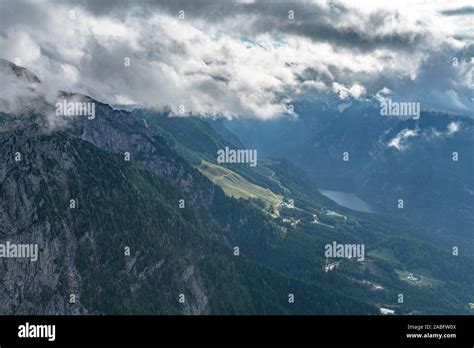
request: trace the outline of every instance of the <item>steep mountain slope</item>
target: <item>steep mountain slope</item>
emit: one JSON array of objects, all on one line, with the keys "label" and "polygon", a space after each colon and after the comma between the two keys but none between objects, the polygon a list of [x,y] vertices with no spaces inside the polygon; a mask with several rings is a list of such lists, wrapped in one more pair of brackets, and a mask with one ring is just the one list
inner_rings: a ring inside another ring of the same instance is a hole
[{"label": "steep mountain slope", "polygon": [[[89,144],[60,133],[46,135],[35,125],[5,135],[2,145],[2,162],[6,164],[2,177],[2,234],[23,242],[38,243],[40,248],[39,262],[30,264],[9,260],[3,270],[2,278],[4,283],[2,313],[117,313],[164,312],[204,313],[209,310],[209,304],[196,260],[210,256],[197,249],[190,250],[190,245],[203,245],[203,250],[207,250],[203,237],[167,203],[178,196],[176,190],[159,178]],[[180,288],[187,291],[188,301],[182,307],[176,300]],[[19,149],[24,154],[22,161],[14,162],[14,152]],[[69,304],[69,294],[76,294],[79,303]],[[167,273],[176,274],[173,278],[165,277],[166,287],[159,284]],[[148,302],[148,296],[153,289],[157,301]],[[74,209],[70,209],[70,199],[74,199],[77,205]],[[125,247],[130,247],[130,257],[125,254]]]}]

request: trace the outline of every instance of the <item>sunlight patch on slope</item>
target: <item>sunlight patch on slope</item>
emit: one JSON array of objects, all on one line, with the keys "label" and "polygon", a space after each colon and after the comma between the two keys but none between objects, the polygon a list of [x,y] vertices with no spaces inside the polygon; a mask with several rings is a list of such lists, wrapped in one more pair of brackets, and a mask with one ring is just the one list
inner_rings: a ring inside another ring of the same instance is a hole
[{"label": "sunlight patch on slope", "polygon": [[271,209],[276,215],[277,213],[276,207],[283,201],[283,197],[274,193],[270,190],[254,184],[236,173],[227,168],[216,165],[206,161],[202,161],[200,165],[196,167],[198,170],[215,184],[221,187],[226,195],[235,198],[252,199],[261,199],[266,205],[266,207]]}]

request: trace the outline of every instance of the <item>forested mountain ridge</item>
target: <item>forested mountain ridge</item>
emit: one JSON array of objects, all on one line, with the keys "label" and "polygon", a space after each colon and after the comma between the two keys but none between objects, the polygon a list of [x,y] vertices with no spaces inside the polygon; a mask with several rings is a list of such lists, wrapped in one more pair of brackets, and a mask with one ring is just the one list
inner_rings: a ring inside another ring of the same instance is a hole
[{"label": "forested mountain ridge", "polygon": [[[296,209],[280,209],[280,217],[271,219],[287,232],[285,239],[290,245],[293,238],[299,239],[297,246],[284,246],[290,249],[295,247],[301,255],[310,255],[306,260],[299,263],[300,269],[288,267],[289,271],[304,273],[303,269],[311,269],[310,265],[322,255],[313,251],[323,249],[324,243],[335,239],[350,242],[357,240],[365,242],[369,251],[369,263],[373,262],[389,272],[383,276],[375,272],[370,276],[380,280],[386,277],[398,282],[409,291],[414,290],[412,284],[407,284],[400,275],[399,269],[417,270],[424,269],[427,276],[433,269],[436,275],[430,277],[461,282],[470,289],[473,279],[464,277],[469,274],[474,262],[470,257],[453,257],[451,247],[443,248],[443,241],[435,242],[431,230],[402,217],[394,217],[388,214],[368,214],[356,212],[339,206],[320,194],[309,178],[300,170],[284,159],[262,160],[253,168],[244,164],[237,165],[221,164],[220,166],[240,175],[253,183],[283,197],[284,202],[293,199]],[[149,124],[154,124],[170,132],[171,143],[175,144],[176,139],[171,135],[176,130],[187,129],[188,134],[199,133],[201,129],[209,130],[205,120],[181,118],[171,118],[167,115],[154,113],[147,118]],[[202,158],[206,161],[214,156],[214,165],[218,165],[215,160],[215,153],[221,146],[229,146],[229,139],[220,139],[211,146],[207,147],[208,151],[192,150],[194,139],[185,136],[177,148],[184,153],[192,154],[193,159]],[[431,308],[425,312],[440,311],[436,304],[440,297],[450,298],[448,287],[431,289],[423,289],[416,294],[421,298],[433,296]],[[328,210],[336,210],[348,217],[347,224],[325,215]],[[458,302],[462,313],[468,313],[467,307],[464,301],[469,301],[470,291],[463,290],[464,295]],[[313,224],[314,213],[323,224]],[[390,258],[379,251],[390,249]],[[289,223],[299,221],[294,227]],[[317,267],[325,261],[321,258]],[[405,313],[413,312],[406,307]],[[365,273],[360,280],[364,282]],[[352,284],[346,286],[352,290]],[[305,244],[298,244],[304,239]],[[364,273],[368,267],[363,266]],[[309,271],[310,277],[315,276]],[[440,308],[444,305],[440,302]]]}]

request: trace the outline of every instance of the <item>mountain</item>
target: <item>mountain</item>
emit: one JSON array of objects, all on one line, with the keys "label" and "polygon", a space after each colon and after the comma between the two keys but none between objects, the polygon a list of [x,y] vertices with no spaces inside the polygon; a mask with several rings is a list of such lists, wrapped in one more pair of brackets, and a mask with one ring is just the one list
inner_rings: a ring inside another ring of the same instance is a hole
[{"label": "mountain", "polygon": [[[378,307],[394,308],[399,314],[434,313],[470,313],[466,303],[473,301],[473,257],[462,255],[454,258],[449,251],[419,236],[430,232],[400,215],[362,213],[341,207],[320,193],[305,172],[284,158],[258,159],[258,166],[217,162],[217,152],[225,147],[238,148],[245,142],[206,119],[175,117],[169,113],[149,110],[123,111],[80,94],[60,92],[56,99],[94,104],[94,116],[55,116],[55,106],[40,93],[29,96],[30,108],[19,113],[0,112],[0,242],[30,243],[39,245],[39,260],[2,258],[0,272],[2,281],[0,313],[5,314],[378,314]],[[363,244],[366,249],[364,261],[336,257],[337,267],[326,272],[325,246],[334,242]],[[408,281],[406,275],[412,272],[422,275],[423,280],[416,284]],[[405,302],[397,302],[399,293],[404,294]]]},{"label": "mountain", "polygon": [[[402,293],[409,292],[412,299],[411,308],[396,305],[397,310],[403,313],[447,313],[451,311],[438,299],[448,296],[448,292],[454,291],[451,285],[463,283],[462,287],[472,287],[464,276],[471,273],[473,262],[471,257],[455,258],[450,251],[440,247],[440,243],[426,242],[432,239],[432,231],[406,219],[388,214],[371,214],[359,213],[339,206],[321,194],[305,173],[284,159],[262,159],[255,168],[248,165],[216,163],[217,151],[224,146],[232,146],[227,139],[219,139],[213,134],[214,145],[196,151],[195,139],[190,136],[184,136],[178,146],[172,130],[187,129],[187,135],[196,134],[197,139],[201,137],[200,133],[207,133],[209,121],[193,118],[171,117],[167,114],[137,112],[137,117],[145,117],[148,124],[163,128],[178,151],[187,154],[192,158],[204,158],[203,162],[194,161],[195,167],[224,189],[227,195],[245,199],[261,209],[281,228],[284,238],[278,246],[278,254],[268,265],[316,284],[328,284],[348,294],[356,294],[381,307],[397,296],[397,290]],[[335,240],[349,242],[362,241],[369,249],[367,263],[343,263],[337,274],[321,277],[320,271],[324,263],[321,252],[325,245]],[[405,283],[402,269],[423,272],[428,283],[420,289],[413,289],[413,285]],[[470,291],[466,288],[458,293],[460,302],[455,307],[463,313]],[[368,290],[367,286],[381,281],[389,290],[382,294]],[[289,208],[287,202],[294,200],[294,208]],[[274,199],[284,204],[273,203]],[[314,223],[315,214],[318,222]]]},{"label": "mountain", "polygon": [[19,65],[17,65],[7,60],[0,58],[0,68],[3,76],[14,75],[18,81],[27,85],[35,85],[41,82],[37,76],[27,69]]},{"label": "mountain", "polygon": [[[249,205],[229,198],[174,151],[160,134],[161,130],[146,127],[143,121],[126,112],[118,111],[87,97],[68,93],[60,93],[59,98],[79,99],[96,104],[96,118],[79,117],[62,120],[63,128],[48,129],[48,113],[12,115],[2,114],[1,150],[1,239],[12,242],[38,244],[40,252],[38,263],[7,259],[3,264],[1,275],[3,283],[1,309],[2,314],[118,314],[295,313],[375,313],[375,307],[342,294],[336,296],[329,290],[277,272],[256,261],[265,258],[279,239],[277,232],[260,211]],[[305,300],[288,306],[288,289]],[[242,256],[233,255],[236,244],[242,251]],[[71,294],[77,296],[74,304],[69,303]],[[184,199],[185,209],[179,209],[180,199]],[[179,302],[180,294],[185,295],[184,303]],[[130,154],[131,161],[125,160],[126,152]],[[71,209],[71,198],[77,206]],[[22,122],[8,122],[20,118]],[[16,161],[18,152],[21,159]]]},{"label": "mountain", "polygon": [[[341,105],[330,105],[319,103],[302,103],[294,106],[299,118],[257,122],[242,120],[225,121],[227,128],[239,136],[246,147],[254,148],[267,157],[284,157],[305,170],[316,186],[323,189],[353,192],[372,205],[378,211],[408,218],[417,224],[429,228],[433,236],[442,245],[447,242],[462,243],[468,253],[473,254],[472,231],[474,224],[471,212],[474,207],[474,180],[472,174],[474,170],[474,121],[467,117],[422,111],[419,120],[395,117],[381,117],[378,104],[370,102],[352,102]],[[404,199],[404,209],[398,209],[398,199]],[[348,160],[344,161],[343,156],[347,151]],[[454,160],[455,152],[458,160]]]}]

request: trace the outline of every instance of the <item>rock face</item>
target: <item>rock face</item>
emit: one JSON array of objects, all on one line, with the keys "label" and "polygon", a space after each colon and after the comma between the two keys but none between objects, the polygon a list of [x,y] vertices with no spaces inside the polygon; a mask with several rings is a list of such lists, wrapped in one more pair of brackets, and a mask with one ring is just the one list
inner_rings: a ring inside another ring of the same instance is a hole
[{"label": "rock face", "polygon": [[[199,262],[210,257],[204,249],[199,232],[179,215],[177,209],[168,204],[178,201],[179,191],[170,184],[116,155],[102,151],[88,143],[64,133],[44,134],[37,125],[30,126],[3,134],[1,145],[1,203],[0,208],[2,240],[19,243],[30,243],[39,245],[39,258],[36,262],[20,259],[4,259],[0,271],[2,282],[0,311],[5,314],[58,314],[151,312],[200,314],[209,312],[208,293],[200,274]],[[162,305],[152,304],[148,308],[144,294],[161,298]],[[178,300],[181,288],[186,300],[181,306]],[[72,294],[76,297],[75,303],[70,303]],[[15,155],[19,153],[21,157],[15,162]]]}]

